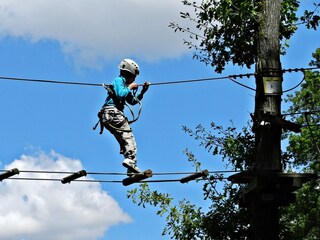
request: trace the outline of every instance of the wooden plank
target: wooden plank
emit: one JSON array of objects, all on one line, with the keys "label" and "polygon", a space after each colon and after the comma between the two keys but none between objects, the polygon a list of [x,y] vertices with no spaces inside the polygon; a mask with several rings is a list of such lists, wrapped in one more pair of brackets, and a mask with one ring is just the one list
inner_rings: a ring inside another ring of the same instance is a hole
[{"label": "wooden plank", "polygon": [[149,178],[153,176],[152,170],[148,169],[143,172],[138,174],[134,174],[131,176],[122,180],[123,185],[126,186],[131,185],[131,184],[139,182],[145,179]]}]

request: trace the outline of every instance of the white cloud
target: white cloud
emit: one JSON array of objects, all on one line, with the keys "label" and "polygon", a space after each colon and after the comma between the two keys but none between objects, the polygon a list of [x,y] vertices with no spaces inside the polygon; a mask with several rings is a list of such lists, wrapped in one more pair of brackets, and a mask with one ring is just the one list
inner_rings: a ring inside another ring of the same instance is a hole
[{"label": "white cloud", "polygon": [[[101,189],[101,185],[97,183],[81,183],[61,184],[60,182],[48,181],[33,181],[13,180],[5,179],[0,186],[0,239],[5,240],[18,240],[22,239],[43,240],[71,240],[75,239],[80,240],[91,240],[100,238],[112,225],[131,222],[131,218],[121,209],[116,201]],[[24,155],[19,159],[12,162],[6,169],[17,168],[21,170],[74,171],[78,171],[82,169],[81,161],[68,158],[54,152],[49,154],[41,153],[34,156],[28,156]],[[35,177],[60,179],[61,175],[47,173],[47,174],[36,175],[29,173],[20,173],[20,177]]]},{"label": "white cloud", "polygon": [[178,57],[188,50],[182,43],[182,36],[173,32],[168,26],[171,21],[180,21],[180,13],[184,8],[180,0],[163,0],[159,1],[151,0],[118,0],[114,1],[106,0],[27,0],[19,0],[0,0],[0,36],[7,36],[22,37],[34,42],[47,39],[59,42],[64,52],[80,63],[87,66],[95,66],[99,61],[128,56],[132,56],[149,61]]}]

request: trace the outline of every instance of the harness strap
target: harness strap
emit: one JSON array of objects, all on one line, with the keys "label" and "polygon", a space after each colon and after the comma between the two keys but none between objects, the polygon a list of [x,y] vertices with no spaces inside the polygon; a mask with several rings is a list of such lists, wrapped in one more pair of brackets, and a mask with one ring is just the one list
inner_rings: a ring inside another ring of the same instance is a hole
[{"label": "harness strap", "polygon": [[99,134],[102,134],[104,129],[104,126],[102,118],[103,112],[100,110],[97,115],[99,119],[98,121],[93,128],[93,130],[96,130],[97,127],[100,123],[100,130]]},{"label": "harness strap", "polygon": [[98,121],[93,128],[94,131],[100,123],[100,130],[99,134],[102,134],[105,126],[109,131],[110,131],[114,130],[126,132],[130,132],[133,130],[129,129],[128,130],[119,128],[119,127],[123,125],[127,120],[126,118],[122,121],[116,125],[113,125],[109,123],[104,122],[103,119],[103,115],[105,110],[103,107],[98,113],[97,115],[99,119]]},{"label": "harness strap", "polygon": [[113,85],[109,85],[103,84],[103,86],[107,91],[109,95],[112,99],[116,105],[122,105],[123,102],[117,98],[115,93],[114,91],[114,87]]},{"label": "harness strap", "polygon": [[[126,132],[130,132],[133,130],[127,130],[119,128],[125,121],[128,121],[129,124],[131,124],[139,119],[142,109],[142,105],[140,100],[136,97],[135,98],[136,93],[134,93],[134,97],[135,99],[139,104],[140,105],[137,118],[134,115],[134,113],[130,106],[124,102],[124,105],[127,106],[131,113],[133,117],[133,119],[129,121],[126,119],[125,119],[121,122],[115,126],[109,123],[104,123],[102,117],[103,117],[104,109],[102,108],[97,114],[99,119],[98,121],[93,128],[94,131],[100,123],[100,134],[102,134],[105,126],[109,131],[113,129],[114,130],[116,130]],[[103,87],[107,90],[109,95],[117,105],[120,104],[121,106],[122,102],[122,101],[117,98],[114,91],[113,86],[114,85],[109,85],[103,84]]]}]

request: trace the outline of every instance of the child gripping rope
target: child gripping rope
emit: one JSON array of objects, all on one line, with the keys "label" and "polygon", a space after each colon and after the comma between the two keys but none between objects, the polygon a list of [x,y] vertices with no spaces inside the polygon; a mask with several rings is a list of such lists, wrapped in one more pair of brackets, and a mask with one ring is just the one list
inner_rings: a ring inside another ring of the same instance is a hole
[{"label": "child gripping rope", "polygon": [[120,145],[120,154],[124,154],[124,160],[122,164],[127,170],[128,175],[135,173],[141,173],[141,170],[137,166],[137,148],[135,139],[131,128],[127,118],[124,113],[124,108],[126,104],[134,105],[138,103],[142,100],[145,93],[148,89],[150,84],[149,82],[145,82],[140,93],[137,93],[138,88],[138,84],[134,82],[140,71],[138,64],[134,61],[130,59],[123,59],[119,65],[120,72],[120,76],[115,78],[111,84],[112,85],[103,85],[106,89],[108,93],[104,104],[98,115],[100,119],[101,126],[105,128],[113,135]]}]

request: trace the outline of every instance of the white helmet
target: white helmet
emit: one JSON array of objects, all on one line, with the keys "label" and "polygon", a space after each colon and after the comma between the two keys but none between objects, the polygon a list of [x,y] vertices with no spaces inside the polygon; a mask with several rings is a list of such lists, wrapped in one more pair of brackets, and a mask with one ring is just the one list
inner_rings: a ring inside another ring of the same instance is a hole
[{"label": "white helmet", "polygon": [[135,75],[139,75],[139,71],[140,72],[138,64],[134,61],[130,59],[123,59],[119,65],[120,66],[118,66],[120,70],[128,71],[133,74]]}]

